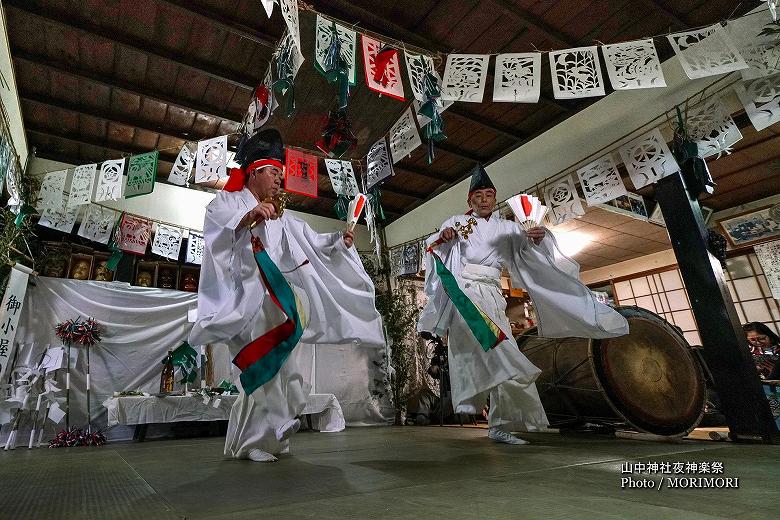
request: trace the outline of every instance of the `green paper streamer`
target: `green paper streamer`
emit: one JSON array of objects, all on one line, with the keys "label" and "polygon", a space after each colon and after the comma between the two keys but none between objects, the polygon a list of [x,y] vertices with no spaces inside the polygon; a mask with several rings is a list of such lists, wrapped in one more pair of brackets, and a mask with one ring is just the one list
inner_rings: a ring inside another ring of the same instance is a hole
[{"label": "green paper streamer", "polygon": [[29,215],[34,214],[36,210],[32,207],[26,204],[22,204],[19,212],[14,221],[16,227],[19,228],[22,226],[25,217]]}]

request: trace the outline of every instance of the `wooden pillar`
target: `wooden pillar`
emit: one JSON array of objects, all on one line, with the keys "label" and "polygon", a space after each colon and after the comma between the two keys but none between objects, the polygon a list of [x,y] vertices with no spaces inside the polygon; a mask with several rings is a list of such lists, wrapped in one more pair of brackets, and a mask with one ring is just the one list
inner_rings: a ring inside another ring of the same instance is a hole
[{"label": "wooden pillar", "polygon": [[681,174],[676,173],[657,182],[655,186],[656,199],[661,207],[674,251],[688,293],[703,345],[703,356],[713,376],[715,387],[721,402],[721,409],[734,439],[759,440],[769,443],[780,440],[774,421],[743,332],[719,262],[708,251],[707,232],[696,195],[689,194]]}]

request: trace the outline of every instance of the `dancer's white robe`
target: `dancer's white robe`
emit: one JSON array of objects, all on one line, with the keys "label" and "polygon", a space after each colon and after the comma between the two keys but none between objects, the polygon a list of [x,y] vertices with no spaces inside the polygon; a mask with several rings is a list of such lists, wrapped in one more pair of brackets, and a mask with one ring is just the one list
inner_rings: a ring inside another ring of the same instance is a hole
[{"label": "dancer's white robe", "polygon": [[[592,292],[579,281],[579,265],[560,252],[554,238],[549,232],[538,246],[527,238],[523,229],[515,222],[500,218],[497,212],[486,219],[468,215],[457,215],[444,222],[439,229],[456,228],[456,222],[464,226],[472,216],[477,222],[467,239],[459,235],[455,240],[438,245],[435,250],[467,296],[500,327],[507,339],[488,352],[482,350],[464,320],[454,308],[437,275],[431,255],[427,255],[425,291],[429,300],[420,317],[417,330],[433,332],[442,336],[448,331],[449,363],[454,408],[461,413],[477,413],[489,392],[491,405],[489,425],[511,430],[537,431],[549,425],[534,382],[541,372],[519,350],[506,315],[506,302],[501,294],[500,271],[503,266],[509,270],[513,285],[527,289],[537,312],[539,336],[548,337],[577,337],[604,338],[628,334],[628,323],[619,313],[597,301]],[[437,239],[436,235],[427,242],[429,246]]]},{"label": "dancer's white robe", "polygon": [[[374,303],[374,286],[365,271],[354,247],[347,249],[340,233],[316,234],[306,223],[287,212],[280,219],[261,222],[251,230],[247,228],[237,229],[244,216],[257,205],[255,197],[246,189],[236,192],[220,192],[208,206],[204,224],[205,245],[198,294],[198,315],[189,338],[190,344],[197,345],[218,342],[227,343],[233,358],[244,347],[262,334],[285,321],[285,316],[273,302],[262,281],[252,249],[250,234],[260,238],[268,254],[303,302],[306,325],[300,341],[306,343],[353,344],[381,348],[385,343],[381,320]],[[288,444],[279,440],[280,430],[303,411],[309,391],[298,368],[298,349],[294,349],[275,378],[247,396],[236,380],[240,394],[231,412],[224,454],[243,459],[255,447],[274,455],[282,452]]]}]

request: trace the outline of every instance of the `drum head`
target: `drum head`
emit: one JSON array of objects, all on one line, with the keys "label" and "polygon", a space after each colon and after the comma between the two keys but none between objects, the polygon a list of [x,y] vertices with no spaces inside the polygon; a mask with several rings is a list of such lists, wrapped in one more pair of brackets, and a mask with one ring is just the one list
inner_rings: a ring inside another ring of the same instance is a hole
[{"label": "drum head", "polygon": [[683,336],[656,314],[636,307],[621,307],[617,309],[629,321],[630,333],[625,336],[593,342],[593,365],[604,391],[617,411],[637,428],[659,435],[682,435],[693,429],[701,418],[705,397],[705,385],[701,369]]}]

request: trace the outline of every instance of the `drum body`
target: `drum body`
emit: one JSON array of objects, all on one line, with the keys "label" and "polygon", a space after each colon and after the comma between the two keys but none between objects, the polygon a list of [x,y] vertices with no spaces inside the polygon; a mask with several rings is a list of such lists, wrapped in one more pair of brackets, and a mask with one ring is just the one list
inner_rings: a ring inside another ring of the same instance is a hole
[{"label": "drum body", "polygon": [[599,340],[576,338],[538,338],[534,328],[517,338],[521,350],[542,372],[536,384],[551,426],[561,427],[586,423],[616,425],[627,424],[641,431],[664,436],[684,435],[694,428],[702,417],[705,400],[705,381],[701,367],[683,336],[661,317],[649,311],[636,307],[620,307],[616,309],[629,321],[630,333],[621,337]]}]

